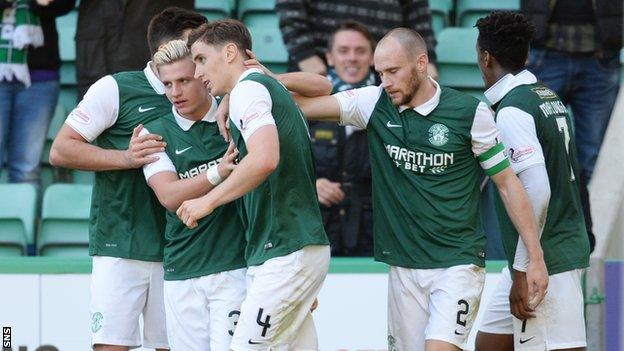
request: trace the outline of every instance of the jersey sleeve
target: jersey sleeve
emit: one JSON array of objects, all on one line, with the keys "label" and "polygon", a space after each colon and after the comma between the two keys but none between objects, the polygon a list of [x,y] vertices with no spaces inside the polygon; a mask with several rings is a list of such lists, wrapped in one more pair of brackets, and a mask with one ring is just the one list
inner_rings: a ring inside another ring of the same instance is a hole
[{"label": "jersey sleeve", "polygon": [[381,86],[368,86],[360,88],[343,91],[333,95],[337,100],[340,106],[340,124],[346,126],[351,125],[363,129],[367,128],[368,123],[383,89]]},{"label": "jersey sleeve", "polygon": [[472,140],[472,151],[477,158],[481,166],[488,176],[492,176],[509,167],[509,161],[505,155],[504,145],[499,139],[499,131],[495,123],[493,113],[484,102],[480,102],[476,109],[472,127],[470,132]]},{"label": "jersey sleeve", "polygon": [[112,76],[107,75],[94,83],[88,90],[82,100],[77,107],[73,109],[66,119],[65,123],[73,129],[89,142],[91,142],[95,139],[105,130],[113,125],[117,120],[119,108],[119,91],[117,83]]},{"label": "jersey sleeve", "polygon": [[[146,181],[148,181],[154,175],[158,173],[165,172],[171,172],[176,173],[176,169],[166,152],[162,151],[149,155],[153,157],[158,157],[158,160],[143,166],[143,171]],[[140,131],[139,136],[148,135],[150,133],[145,127]]]},{"label": "jersey sleeve", "polygon": [[506,107],[498,111],[497,116],[496,123],[500,131],[501,137],[505,144],[506,149],[512,168],[516,174],[534,166],[545,164],[543,151],[537,135],[534,118],[529,114],[515,107]]},{"label": "jersey sleeve", "polygon": [[272,112],[272,100],[268,90],[261,84],[257,82],[247,80],[237,84],[233,90],[230,97],[230,118],[240,132],[245,142],[261,127],[268,125],[275,125],[275,121]]}]

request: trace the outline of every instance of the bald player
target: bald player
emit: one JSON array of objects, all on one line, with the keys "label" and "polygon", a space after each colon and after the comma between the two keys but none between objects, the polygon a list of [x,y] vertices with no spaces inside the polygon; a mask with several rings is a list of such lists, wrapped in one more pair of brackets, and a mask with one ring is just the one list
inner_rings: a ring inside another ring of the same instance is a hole
[{"label": "bald player", "polygon": [[532,304],[538,304],[546,291],[548,278],[538,237],[537,227],[529,201],[505,154],[492,113],[484,103],[466,94],[439,85],[427,75],[428,58],[424,41],[416,31],[400,28],[390,32],[381,40],[374,53],[375,68],[382,80],[382,85],[344,91],[331,96],[316,98],[297,97],[300,107],[309,119],[332,121],[367,129],[373,181],[375,260],[390,264],[388,306],[388,350],[459,350],[464,348],[478,309],[485,278],[485,237],[479,225],[479,175],[482,168],[496,184],[509,215],[527,247],[529,261],[526,279]]}]

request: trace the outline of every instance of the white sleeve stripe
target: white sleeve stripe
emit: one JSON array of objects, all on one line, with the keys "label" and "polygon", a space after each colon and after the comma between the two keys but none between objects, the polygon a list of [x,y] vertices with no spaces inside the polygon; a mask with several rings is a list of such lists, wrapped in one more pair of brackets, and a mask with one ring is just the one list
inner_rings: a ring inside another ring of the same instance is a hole
[{"label": "white sleeve stripe", "polygon": [[[166,152],[161,151],[148,156],[153,157],[158,157],[158,160],[151,163],[146,164],[142,167],[143,171],[146,181],[149,181],[150,178],[156,174],[164,172],[171,172],[177,174],[176,169]],[[141,136],[149,134],[149,130],[145,127],[140,131],[139,136]]]},{"label": "white sleeve stripe", "polygon": [[76,121],[72,119],[66,119],[64,123],[71,127],[73,130],[83,137],[86,141],[90,143],[94,141],[97,136],[93,135],[89,135],[88,131],[85,129],[78,126]]},{"label": "white sleeve stripe", "polygon": [[497,165],[501,162],[505,160],[506,156],[505,156],[503,151],[501,149],[501,151],[492,156],[486,160],[482,162],[480,162],[481,167],[485,170],[487,170]]}]

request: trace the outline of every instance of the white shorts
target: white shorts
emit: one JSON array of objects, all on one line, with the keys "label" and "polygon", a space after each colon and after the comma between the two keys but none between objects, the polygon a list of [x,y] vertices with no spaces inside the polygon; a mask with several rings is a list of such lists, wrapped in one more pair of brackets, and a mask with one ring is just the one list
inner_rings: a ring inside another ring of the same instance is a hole
[{"label": "white shorts", "polygon": [[[168,348],[168,342],[166,330],[164,301],[163,294],[163,282],[164,272],[162,262],[152,262],[102,256],[93,256],[92,262],[90,311],[91,319],[92,345],[100,344],[135,347],[143,346],[147,348]],[[139,316],[143,314],[143,343],[141,337],[139,325]]]},{"label": "white shorts", "polygon": [[195,278],[180,280],[165,281],[165,305],[167,317],[167,325],[169,341],[172,351],[228,351],[240,313],[241,303],[245,297],[246,283],[246,268],[242,268]]},{"label": "white shorts", "polygon": [[485,269],[471,264],[438,269],[413,269],[391,266],[389,274],[388,307],[388,347],[389,351],[424,350],[426,340],[438,340],[447,342],[464,349],[473,323],[476,317],[485,280]]},{"label": "white shorts", "polygon": [[549,276],[548,290],[545,298],[535,311],[536,317],[523,321],[511,316],[509,301],[509,292],[512,285],[512,281],[509,270],[505,268],[488,306],[483,315],[482,323],[479,327],[479,331],[494,334],[514,334],[514,346],[516,350],[538,351],[586,347],[586,338],[584,314],[584,303],[581,282],[583,270],[577,269]]},{"label": "white shorts", "polygon": [[257,350],[318,350],[315,327],[309,309],[320,290],[329,268],[330,252],[329,246],[306,246],[306,247],[288,255],[269,259],[261,265],[248,268],[247,277],[247,296],[242,304],[240,318],[232,342],[231,349],[236,351]]}]

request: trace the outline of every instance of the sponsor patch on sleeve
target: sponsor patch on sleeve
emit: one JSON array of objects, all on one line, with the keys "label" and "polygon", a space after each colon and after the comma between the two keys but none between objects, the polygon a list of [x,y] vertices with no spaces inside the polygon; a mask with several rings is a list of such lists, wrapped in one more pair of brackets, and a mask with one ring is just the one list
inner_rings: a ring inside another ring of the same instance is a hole
[{"label": "sponsor patch on sleeve", "polygon": [[509,157],[511,162],[514,163],[519,163],[524,161],[530,158],[535,154],[535,150],[533,147],[527,146],[526,147],[512,148],[509,149]]},{"label": "sponsor patch on sleeve", "polygon": [[89,124],[90,120],[89,116],[86,112],[82,110],[81,106],[80,105],[74,109],[70,114],[71,117],[77,122],[84,124]]}]

